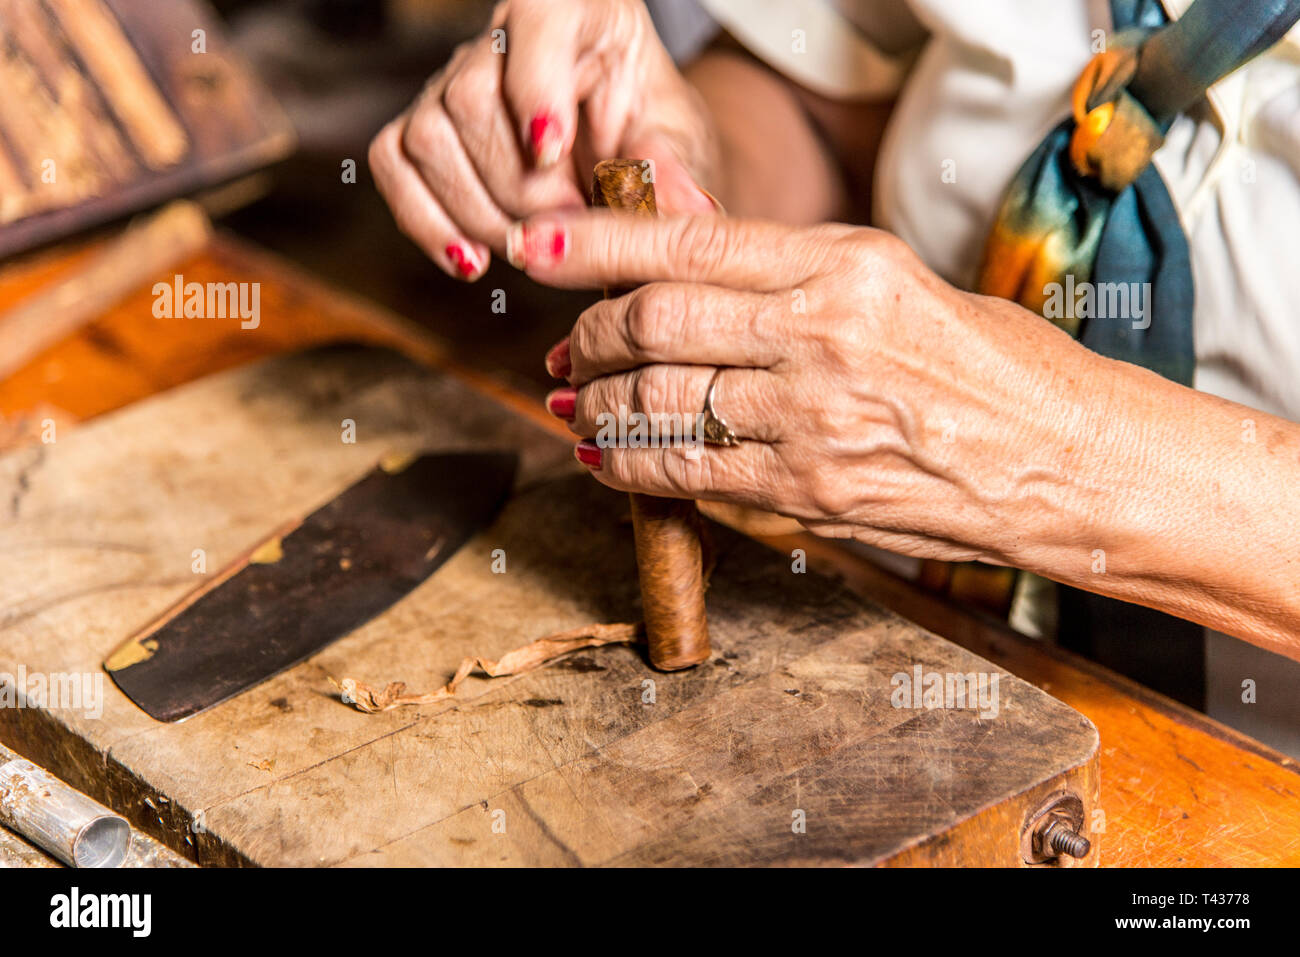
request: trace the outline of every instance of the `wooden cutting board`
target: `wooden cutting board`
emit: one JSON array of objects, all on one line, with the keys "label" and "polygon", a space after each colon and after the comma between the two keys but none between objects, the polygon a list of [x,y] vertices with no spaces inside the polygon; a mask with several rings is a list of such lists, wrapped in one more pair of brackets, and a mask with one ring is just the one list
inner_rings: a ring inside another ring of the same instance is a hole
[{"label": "wooden cutting board", "polygon": [[[104,656],[129,634],[197,585],[196,548],[211,575],[286,519],[330,497],[395,449],[516,448],[524,455],[519,488],[497,522],[391,610],[289,672],[180,725],[154,723],[105,680],[103,716],[40,707],[0,709],[0,737],[199,863],[285,865],[572,864],[1020,864],[1022,827],[1045,798],[1063,789],[1078,795],[1088,821],[1097,802],[1097,734],[1089,721],[1039,690],[798,566],[798,562],[715,526],[718,562],[708,599],[715,658],[689,673],[657,674],[636,647],[593,649],[521,677],[468,680],[452,703],[364,715],[342,704],[327,678],[352,677],[376,686],[401,679],[415,692],[439,688],[467,653],[493,657],[554,630],[638,617],[637,591],[625,496],[603,489],[572,462],[569,448],[456,381],[379,350],[329,349],[244,367],[187,385],[0,460],[0,673],[97,673]],[[996,716],[968,707],[897,707],[899,680],[921,674],[998,676]],[[341,441],[346,419],[355,424],[355,444]]]}]

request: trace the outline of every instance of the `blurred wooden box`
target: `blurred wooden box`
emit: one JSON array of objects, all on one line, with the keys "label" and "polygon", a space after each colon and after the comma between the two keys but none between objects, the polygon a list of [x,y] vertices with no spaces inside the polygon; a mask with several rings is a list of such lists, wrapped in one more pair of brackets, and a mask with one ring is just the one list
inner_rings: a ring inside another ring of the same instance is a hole
[{"label": "blurred wooden box", "polygon": [[227,44],[215,14],[202,0],[0,0],[0,181],[0,259],[169,199],[237,176],[288,155],[295,139],[286,117]]}]

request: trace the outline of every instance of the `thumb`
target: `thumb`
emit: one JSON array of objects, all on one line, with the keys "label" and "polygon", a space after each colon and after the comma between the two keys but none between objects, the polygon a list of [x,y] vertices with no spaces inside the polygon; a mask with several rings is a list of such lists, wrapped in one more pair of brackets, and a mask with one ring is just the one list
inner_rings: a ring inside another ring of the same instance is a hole
[{"label": "thumb", "polygon": [[629,142],[623,151],[627,157],[650,160],[657,204],[663,215],[682,215],[724,213],[722,206],[707,190],[700,186],[668,137],[655,133],[647,133]]}]

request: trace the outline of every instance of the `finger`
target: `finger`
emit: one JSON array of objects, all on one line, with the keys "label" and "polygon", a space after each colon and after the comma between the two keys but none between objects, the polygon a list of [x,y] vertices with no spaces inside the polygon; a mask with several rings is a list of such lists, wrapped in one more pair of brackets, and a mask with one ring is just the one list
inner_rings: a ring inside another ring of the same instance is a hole
[{"label": "finger", "polygon": [[[454,74],[450,75],[442,92],[442,105],[453,126],[463,153],[475,172],[498,215],[512,221],[541,211],[561,209],[581,209],[585,204],[584,196],[574,181],[571,169],[566,166],[556,166],[544,171],[534,171],[532,160],[521,151],[509,112],[503,99],[502,80],[505,57],[491,34],[473,46]],[[497,251],[504,251],[505,228],[495,221],[493,235],[485,238]]]},{"label": "finger", "polygon": [[465,235],[495,248],[501,249],[510,219],[490,197],[440,100],[426,99],[414,111],[403,138],[405,152],[419,172],[429,192],[436,197],[458,229]]},{"label": "finger", "polygon": [[[572,431],[582,436],[617,435],[633,438],[638,426],[661,441],[684,445],[701,442],[705,403],[711,382],[714,389],[713,411],[744,441],[774,442],[780,438],[781,417],[776,403],[777,383],[772,374],[756,369],[717,369],[710,366],[668,365],[659,364],[599,378],[574,391],[572,387],[555,391],[548,399],[548,408],[571,420]],[[572,398],[571,417],[557,401]]]},{"label": "finger", "polygon": [[570,383],[580,385],[607,374],[654,363],[666,363],[766,368],[779,364],[790,349],[789,299],[781,293],[769,294],[732,290],[710,285],[665,282],[647,284],[621,297],[599,301],[581,314],[569,337]]},{"label": "finger", "polygon": [[487,247],[464,236],[434,196],[402,147],[402,131],[407,118],[403,115],[386,126],[370,145],[369,162],[377,187],[389,206],[400,229],[421,247],[436,264],[450,275],[467,280],[477,279],[486,269],[490,254]]},{"label": "finger", "polygon": [[557,16],[551,3],[534,0],[516,0],[510,4],[506,20],[506,34],[509,45],[503,81],[506,101],[510,106],[518,125],[519,141],[538,168],[549,168],[570,155],[576,134],[578,105],[607,66],[601,55],[604,45],[617,41],[625,44],[631,34],[629,17],[636,16],[633,5],[622,0],[572,0],[567,16]]},{"label": "finger", "polygon": [[703,446],[693,448],[638,448],[600,447],[596,442],[585,440],[575,448],[575,456],[604,484],[620,490],[673,498],[691,498],[733,502],[775,512],[779,506],[780,490],[787,482],[784,468],[773,446],[758,441],[729,447]]},{"label": "finger", "polygon": [[633,285],[660,280],[698,282],[766,292],[797,287],[838,257],[838,243],[854,231],[852,227],[831,224],[800,228],[762,221],[709,216],[650,218],[612,215],[606,211],[561,216],[545,214],[512,226],[507,238],[507,254],[511,263],[545,284],[574,288]]}]

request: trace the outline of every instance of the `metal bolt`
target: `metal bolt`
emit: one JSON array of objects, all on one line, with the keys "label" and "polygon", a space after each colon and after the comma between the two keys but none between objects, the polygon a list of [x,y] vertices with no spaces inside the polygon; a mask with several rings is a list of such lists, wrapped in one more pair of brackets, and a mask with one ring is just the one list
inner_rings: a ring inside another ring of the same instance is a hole
[{"label": "metal bolt", "polygon": [[1077,833],[1067,824],[1058,818],[1052,818],[1040,834],[1041,847],[1050,847],[1057,855],[1064,854],[1077,859],[1085,857],[1092,848],[1088,839]]},{"label": "metal bolt", "polygon": [[1062,857],[1082,859],[1092,851],[1091,842],[1082,835],[1085,822],[1085,807],[1078,795],[1067,789],[1062,789],[1049,795],[1027,816],[1020,833],[1020,847],[1022,859],[1028,864],[1060,866]]}]

